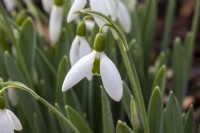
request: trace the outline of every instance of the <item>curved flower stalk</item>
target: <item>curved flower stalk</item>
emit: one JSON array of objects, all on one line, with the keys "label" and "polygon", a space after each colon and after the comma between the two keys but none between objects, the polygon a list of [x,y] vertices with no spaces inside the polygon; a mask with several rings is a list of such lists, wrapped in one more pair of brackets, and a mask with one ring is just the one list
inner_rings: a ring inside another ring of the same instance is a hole
[{"label": "curved flower stalk", "polygon": [[[2,94],[0,94],[0,132],[3,133],[14,133],[14,129],[15,130],[19,131],[22,130],[22,126],[18,118],[16,117],[14,113],[13,113],[9,110],[5,108],[5,102]],[[2,93],[1,91],[0,93]]]},{"label": "curved flower stalk", "polygon": [[55,3],[52,8],[50,16],[49,27],[49,33],[51,42],[53,43],[57,42],[57,41],[59,38],[61,31],[63,17],[63,13],[64,9],[63,10],[62,2],[58,3],[55,2]]},{"label": "curved flower stalk", "polygon": [[[111,18],[116,18],[117,16],[116,11],[117,13],[117,4],[115,0],[90,0],[90,3],[89,3],[92,10],[103,13],[104,14],[107,16],[111,16]],[[71,8],[68,14],[67,21],[68,23],[74,20],[78,15],[78,14],[73,13],[76,11],[82,10],[86,5],[87,4],[87,0],[75,0],[71,7]],[[103,25],[106,21],[103,20],[97,16],[94,16],[94,18],[96,22],[99,27]]]},{"label": "curved flower stalk", "polygon": [[6,10],[10,12],[11,11],[15,8],[15,0],[3,0],[4,4],[6,8]]},{"label": "curved flower stalk", "polygon": [[47,14],[48,13],[49,13],[53,5],[53,0],[41,0],[43,8]]},{"label": "curved flower stalk", "polygon": [[86,32],[86,26],[84,22],[82,22],[78,25],[77,30],[77,35],[74,40],[73,39],[72,45],[70,49],[70,56],[69,54],[71,66],[73,66],[79,59],[88,54],[92,51],[89,44],[85,38]]},{"label": "curved flower stalk", "polygon": [[105,55],[104,51],[105,39],[102,33],[98,33],[95,39],[94,46],[94,50],[89,54],[80,59],[74,66],[70,69],[65,78],[62,86],[62,90],[63,92],[66,91],[82,80],[84,78],[91,75],[100,75],[103,83],[103,85],[106,91],[111,98],[116,101],[120,101],[122,97],[123,92],[122,83],[121,77],[116,67],[112,61]]},{"label": "curved flower stalk", "polygon": [[124,4],[121,0],[118,0],[118,15],[117,13],[118,16],[117,17],[120,24],[126,33],[130,33],[132,25],[131,24],[131,18],[126,6]]}]

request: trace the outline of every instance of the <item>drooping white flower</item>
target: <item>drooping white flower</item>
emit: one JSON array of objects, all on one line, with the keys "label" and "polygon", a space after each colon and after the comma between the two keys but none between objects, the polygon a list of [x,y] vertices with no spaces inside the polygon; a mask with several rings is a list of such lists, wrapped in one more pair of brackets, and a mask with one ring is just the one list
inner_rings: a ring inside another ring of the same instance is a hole
[{"label": "drooping white flower", "polygon": [[48,13],[49,13],[53,5],[53,2],[55,1],[51,0],[41,0],[43,8],[47,14]]},{"label": "drooping white flower", "polygon": [[0,92],[0,133],[14,133],[14,129],[15,130],[19,131],[22,130],[22,126],[18,118],[9,110],[5,108],[5,103],[4,98],[1,91]]},{"label": "drooping white flower", "polygon": [[4,3],[7,10],[8,11],[10,12],[11,11],[15,8],[15,0],[3,0]]},{"label": "drooping white flower", "polygon": [[116,101],[120,101],[122,97],[123,92],[122,83],[121,77],[116,67],[112,61],[107,57],[103,51],[105,47],[100,45],[104,45],[105,41],[105,40],[102,39],[102,33],[99,33],[96,38],[94,44],[98,44],[94,47],[95,50],[89,54],[80,59],[69,71],[66,76],[63,83],[62,87],[62,91],[66,91],[82,80],[84,78],[88,76],[89,75],[100,75],[103,83],[103,85],[106,91],[111,98]]},{"label": "drooping white flower", "polygon": [[15,115],[15,114],[10,111],[11,110],[5,109],[0,109],[0,133],[14,133],[14,129],[15,130],[19,131],[22,130],[22,126],[19,120]]},{"label": "drooping white flower", "polygon": [[70,54],[69,54],[71,66],[73,66],[79,59],[88,54],[91,53],[92,50],[91,50],[90,46],[85,37],[86,35],[86,25],[84,21],[83,21],[79,23],[77,27],[76,32],[77,35],[72,43],[72,45],[70,49]]},{"label": "drooping white flower", "polygon": [[126,33],[130,33],[132,25],[131,24],[131,18],[129,13],[126,7],[122,1],[120,0],[118,0],[118,20],[120,24]]},{"label": "drooping white flower", "polygon": [[53,5],[50,16],[49,27],[49,33],[51,42],[54,43],[57,41],[60,35],[61,31],[62,24],[63,14],[63,6],[61,6]]},{"label": "drooping white flower", "polygon": [[70,54],[69,54],[71,66],[73,66],[79,59],[88,54],[91,53],[92,50],[91,49],[89,44],[85,38],[86,37],[84,37],[77,35],[72,43],[72,45],[70,49]]}]

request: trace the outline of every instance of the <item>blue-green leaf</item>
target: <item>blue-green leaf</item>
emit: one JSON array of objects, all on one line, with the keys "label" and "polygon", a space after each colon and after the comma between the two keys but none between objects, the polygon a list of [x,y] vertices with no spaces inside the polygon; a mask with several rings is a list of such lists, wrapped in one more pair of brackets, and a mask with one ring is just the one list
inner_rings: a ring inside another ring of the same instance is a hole
[{"label": "blue-green leaf", "polygon": [[77,112],[69,106],[66,106],[65,108],[67,115],[69,119],[76,128],[80,131],[84,133],[92,133],[92,132],[86,121],[81,117],[82,116],[77,113],[79,112]]},{"label": "blue-green leaf", "polygon": [[119,120],[118,120],[116,129],[116,133],[134,133],[134,132],[131,128],[127,126],[127,124]]},{"label": "blue-green leaf", "polygon": [[110,107],[110,105],[107,95],[104,90],[103,86],[99,87],[101,88],[101,92],[102,108],[103,124],[103,132],[106,133],[113,133],[115,132],[114,127],[112,113]]},{"label": "blue-green leaf", "polygon": [[167,133],[183,133],[183,123],[182,119],[180,106],[176,98],[173,93],[174,92],[170,92],[170,95],[169,100],[167,104],[166,109],[164,113],[164,132]]},{"label": "blue-green leaf", "polygon": [[151,133],[160,133],[161,125],[163,118],[163,107],[162,98],[160,90],[161,89],[157,86],[156,86],[153,91],[150,99],[148,110],[148,118],[150,130]]}]

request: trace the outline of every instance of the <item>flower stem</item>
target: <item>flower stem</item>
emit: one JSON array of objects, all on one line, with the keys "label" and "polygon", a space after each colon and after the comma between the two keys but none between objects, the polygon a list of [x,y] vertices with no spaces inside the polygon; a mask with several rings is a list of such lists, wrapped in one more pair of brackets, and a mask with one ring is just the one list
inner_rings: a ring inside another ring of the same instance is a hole
[{"label": "flower stem", "polygon": [[74,133],[80,133],[72,123],[60,112],[53,106],[48,102],[37,94],[31,89],[26,86],[23,84],[19,82],[15,82],[11,81],[13,82],[0,82],[0,85],[4,86],[6,86],[2,88],[4,89],[0,90],[0,92],[6,91],[4,90],[14,88],[20,89],[26,91],[32,95],[32,96],[43,104],[49,109],[63,121]]}]

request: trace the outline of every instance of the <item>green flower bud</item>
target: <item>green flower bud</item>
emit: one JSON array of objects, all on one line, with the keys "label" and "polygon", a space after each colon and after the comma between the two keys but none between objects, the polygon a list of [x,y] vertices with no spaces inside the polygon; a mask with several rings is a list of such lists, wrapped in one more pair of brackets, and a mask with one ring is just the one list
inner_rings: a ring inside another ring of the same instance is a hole
[{"label": "green flower bud", "polygon": [[83,21],[80,23],[79,24],[77,27],[76,31],[77,35],[81,36],[85,36],[86,34],[86,25]]},{"label": "green flower bud", "polygon": [[97,51],[98,52],[103,52],[105,48],[105,38],[103,34],[104,33],[98,33],[96,36],[93,47],[93,49]]},{"label": "green flower bud", "polygon": [[63,4],[63,0],[54,0],[54,4],[57,6],[62,6]]},{"label": "green flower bud", "polygon": [[[4,98],[2,94],[0,94],[0,109],[5,109],[5,102]],[[1,91],[0,93],[2,93]]]}]

